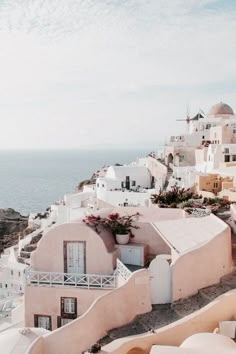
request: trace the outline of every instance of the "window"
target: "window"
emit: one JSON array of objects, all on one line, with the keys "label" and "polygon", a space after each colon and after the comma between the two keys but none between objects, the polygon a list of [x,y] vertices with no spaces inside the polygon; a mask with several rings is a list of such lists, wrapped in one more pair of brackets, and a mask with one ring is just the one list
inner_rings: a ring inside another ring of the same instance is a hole
[{"label": "window", "polygon": [[2,288],[2,283],[0,283],[0,288]]},{"label": "window", "polygon": [[74,320],[72,319],[66,318],[62,318],[58,316],[57,320],[57,324],[58,328],[63,326],[72,321]]},{"label": "window", "polygon": [[236,155],[232,155],[232,161],[236,161]]},{"label": "window", "polygon": [[13,270],[11,270],[11,274],[13,277]]},{"label": "window", "polygon": [[62,298],[61,299],[61,317],[64,318],[68,318],[73,319],[77,317],[77,300],[76,298],[64,297]]},{"label": "window", "polygon": [[20,277],[21,276],[21,272],[18,272],[18,276]]},{"label": "window", "polygon": [[97,183],[97,187],[99,187],[99,183]]},{"label": "window", "polygon": [[136,181],[132,181],[132,186],[136,186]]},{"label": "window", "polygon": [[203,134],[202,139],[205,139],[205,136]]},{"label": "window", "polygon": [[43,328],[49,330],[53,329],[51,327],[51,316],[43,315],[34,315],[34,326],[38,328]]},{"label": "window", "polygon": [[218,186],[218,183],[214,183],[213,186],[215,188],[219,187]]},{"label": "window", "polygon": [[104,188],[104,184],[102,184],[103,189]]},{"label": "window", "polygon": [[225,148],[224,151],[224,153],[229,153],[229,148]]},{"label": "window", "polygon": [[7,286],[9,285],[5,284],[5,288],[9,287]]},{"label": "window", "polygon": [[223,162],[230,162],[230,155],[225,155],[225,161]]}]

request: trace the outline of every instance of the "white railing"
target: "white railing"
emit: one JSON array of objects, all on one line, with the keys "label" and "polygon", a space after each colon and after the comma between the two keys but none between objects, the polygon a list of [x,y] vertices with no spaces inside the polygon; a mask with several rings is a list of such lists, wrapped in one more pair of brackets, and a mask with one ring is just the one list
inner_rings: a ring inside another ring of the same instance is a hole
[{"label": "white railing", "polygon": [[116,276],[114,275],[83,274],[63,273],[50,272],[46,272],[36,271],[30,269],[26,271],[26,284],[36,286],[72,286],[82,288],[93,288],[112,289],[116,287]]},{"label": "white railing", "polygon": [[125,280],[127,280],[132,273],[118,258],[117,261],[117,267],[115,273],[116,276],[120,276]]}]

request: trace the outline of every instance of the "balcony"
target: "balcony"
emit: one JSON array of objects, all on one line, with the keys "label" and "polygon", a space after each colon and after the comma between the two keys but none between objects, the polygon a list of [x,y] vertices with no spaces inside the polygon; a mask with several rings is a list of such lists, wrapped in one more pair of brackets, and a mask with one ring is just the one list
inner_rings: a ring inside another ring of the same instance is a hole
[{"label": "balcony", "polygon": [[26,285],[31,286],[69,286],[81,288],[92,289],[113,289],[117,287],[117,281],[120,276],[123,280],[127,280],[131,273],[129,270],[121,261],[117,260],[117,267],[113,275],[86,274],[61,273],[57,272],[47,272],[35,271],[30,268],[26,270]]}]

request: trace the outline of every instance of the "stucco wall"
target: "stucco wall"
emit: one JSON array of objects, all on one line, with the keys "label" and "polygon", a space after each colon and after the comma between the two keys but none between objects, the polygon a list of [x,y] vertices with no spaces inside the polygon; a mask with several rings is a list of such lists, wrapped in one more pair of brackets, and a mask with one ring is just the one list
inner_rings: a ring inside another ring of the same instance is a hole
[{"label": "stucco wall", "polygon": [[[43,336],[43,349],[40,354],[63,354],[67,353],[74,354],[78,354],[89,348],[93,344],[100,338],[106,334],[108,330],[121,326],[131,321],[138,314],[149,312],[151,309],[149,281],[149,274],[147,270],[143,269],[133,273],[124,285],[112,291],[97,299],[85,314],[76,320],[63,327],[58,329],[51,333]],[[35,352],[33,344],[30,349],[26,354],[39,354],[38,345],[39,344],[35,343]]]},{"label": "stucco wall", "polygon": [[219,197],[224,198],[222,199],[226,199],[233,202],[236,202],[236,192],[235,187],[234,189],[230,190],[232,189],[227,189],[223,190],[219,193]]},{"label": "stucco wall", "polygon": [[109,292],[109,290],[95,289],[84,289],[69,287],[47,287],[27,286],[25,293],[25,325],[28,327],[34,327],[34,314],[46,315],[51,316],[52,324],[52,330],[57,329],[57,316],[61,316],[61,297],[73,297],[77,298],[77,315],[78,317],[85,313],[94,301],[99,297]]},{"label": "stucco wall", "polygon": [[104,189],[105,190],[100,190],[98,194],[98,199],[103,200],[109,204],[116,206],[122,205],[125,203],[136,206],[136,205],[143,206],[148,206],[151,194],[155,192],[155,190],[142,192],[124,191],[114,191],[116,190],[111,191]]},{"label": "stucco wall", "polygon": [[38,337],[31,345],[28,350],[26,354],[44,354],[43,343],[44,345],[43,341],[43,337]]},{"label": "stucco wall", "polygon": [[[113,273],[114,265],[114,254],[108,251],[100,235],[99,235],[93,230],[82,223],[76,222],[69,222],[55,227],[46,233],[39,242],[37,250],[32,253],[31,258],[31,265],[34,270],[49,272],[64,272],[64,258],[63,241],[85,241],[86,243],[85,272],[95,274],[109,274]],[[114,242],[111,237],[108,245],[110,250]]]},{"label": "stucco wall", "polygon": [[213,330],[219,326],[219,321],[226,320],[236,320],[236,289],[221,296],[205,307],[198,311],[197,311],[190,315],[169,325],[156,330],[153,334],[148,333],[143,335],[126,337],[117,340],[109,344],[103,348],[105,353],[114,354],[127,354],[131,348],[141,348],[149,353],[151,346],[157,344],[161,345],[178,346],[187,338],[193,334],[205,332],[213,332]]},{"label": "stucco wall", "polygon": [[192,295],[198,291],[198,289],[218,283],[222,276],[231,272],[232,268],[231,233],[228,226],[223,232],[218,235],[212,240],[206,244],[203,244],[201,248],[194,249],[185,254],[181,255],[171,264],[172,276],[172,301]]},{"label": "stucco wall", "polygon": [[164,254],[170,254],[171,252],[170,247],[166,244],[158,233],[154,228],[151,223],[146,223],[141,222],[136,224],[140,227],[140,229],[134,230],[135,237],[131,239],[131,243],[143,243],[148,245],[148,250],[149,254],[155,255]]}]

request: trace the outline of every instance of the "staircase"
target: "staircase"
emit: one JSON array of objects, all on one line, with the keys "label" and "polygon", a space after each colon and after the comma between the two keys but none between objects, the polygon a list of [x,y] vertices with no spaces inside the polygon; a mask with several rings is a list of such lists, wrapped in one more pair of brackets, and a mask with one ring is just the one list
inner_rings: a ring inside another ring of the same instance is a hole
[{"label": "staircase", "polygon": [[170,178],[171,178],[173,171],[168,165],[167,169],[167,173],[165,182],[163,188],[163,190],[166,190],[168,186]]},{"label": "staircase", "polygon": [[99,342],[103,346],[116,339],[127,336],[141,334],[145,332],[165,326],[188,315],[205,306],[216,298],[224,293],[236,288],[236,235],[232,235],[232,251],[234,266],[232,273],[229,274],[222,277],[220,283],[200,290],[197,294],[184,299],[182,299],[171,304],[157,305],[152,305],[152,311],[143,315],[139,315],[130,323],[122,327],[111,330],[106,337],[102,338]]},{"label": "staircase", "polygon": [[37,249],[37,246],[40,239],[42,238],[43,232],[39,232],[37,235],[33,236],[29,244],[25,245],[23,249],[20,251],[20,255],[18,258],[18,262],[28,264],[30,264],[30,259],[31,253]]}]

